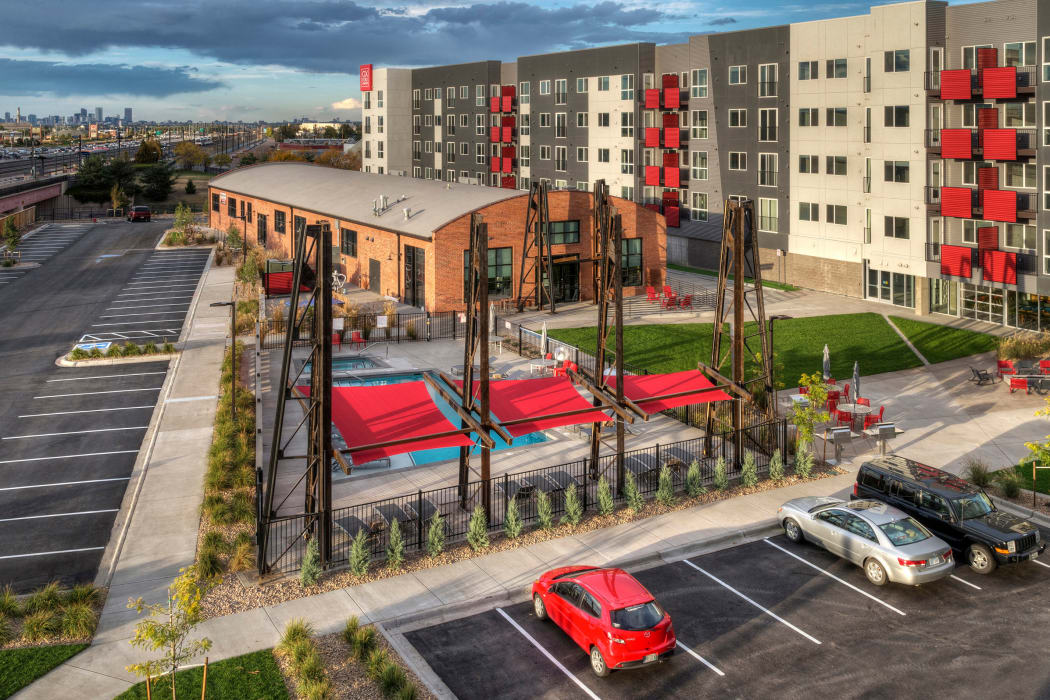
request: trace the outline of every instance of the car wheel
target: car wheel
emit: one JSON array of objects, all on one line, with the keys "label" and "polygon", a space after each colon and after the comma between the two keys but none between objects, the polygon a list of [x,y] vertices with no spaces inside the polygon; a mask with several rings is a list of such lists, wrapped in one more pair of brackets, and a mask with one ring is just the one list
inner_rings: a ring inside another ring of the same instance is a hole
[{"label": "car wheel", "polygon": [[791,518],[787,518],[783,524],[784,530],[786,535],[789,540],[795,543],[799,543],[804,540],[804,536],[800,527],[796,521]]},{"label": "car wheel", "polygon": [[542,620],[547,620],[547,615],[545,605],[539,594],[535,594],[533,597],[533,603],[534,613],[537,619]]},{"label": "car wheel", "polygon": [[609,676],[610,670],[603,657],[600,651],[596,646],[592,646],[590,652],[590,661],[593,672],[599,677]]},{"label": "car wheel", "polygon": [[873,585],[882,586],[888,582],[888,578],[882,565],[876,559],[870,558],[864,562],[864,571],[867,578]]},{"label": "car wheel", "polygon": [[976,572],[982,574],[990,574],[996,569],[997,563],[990,549],[986,545],[974,543],[968,548],[967,555],[970,568]]}]

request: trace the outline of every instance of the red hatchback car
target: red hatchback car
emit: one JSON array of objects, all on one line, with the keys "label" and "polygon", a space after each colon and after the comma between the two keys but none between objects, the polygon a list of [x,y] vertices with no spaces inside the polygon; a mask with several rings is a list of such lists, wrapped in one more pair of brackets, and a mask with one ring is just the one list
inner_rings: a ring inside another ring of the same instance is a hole
[{"label": "red hatchback car", "polygon": [[541,620],[549,617],[589,655],[592,669],[599,676],[607,676],[611,670],[632,668],[662,661],[674,654],[676,639],[670,617],[638,581],[622,569],[585,566],[560,567],[547,572],[533,583],[533,607],[537,618]]}]

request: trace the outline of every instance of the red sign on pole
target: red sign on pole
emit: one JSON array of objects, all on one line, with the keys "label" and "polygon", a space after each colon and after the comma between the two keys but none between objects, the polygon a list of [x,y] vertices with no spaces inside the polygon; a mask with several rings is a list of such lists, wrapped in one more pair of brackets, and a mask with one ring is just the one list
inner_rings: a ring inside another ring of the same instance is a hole
[{"label": "red sign on pole", "polygon": [[364,64],[360,66],[360,89],[363,91],[371,91],[373,88],[373,64]]}]

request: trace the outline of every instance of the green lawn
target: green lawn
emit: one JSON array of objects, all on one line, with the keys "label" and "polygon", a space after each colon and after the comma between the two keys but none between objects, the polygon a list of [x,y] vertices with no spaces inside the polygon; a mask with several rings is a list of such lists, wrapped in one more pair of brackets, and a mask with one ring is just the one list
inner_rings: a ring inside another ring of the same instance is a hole
[{"label": "green lawn", "polygon": [[[1032,489],[1032,468],[1030,464],[1019,464],[1014,467],[1020,477],[1022,488],[1028,489]],[[1036,489],[1039,493],[1050,494],[1050,470],[1046,469],[1037,470]]]},{"label": "green lawn", "polygon": [[897,316],[891,316],[892,321],[930,363],[937,363],[985,352],[995,350],[998,344],[998,337],[966,329],[954,328]]},{"label": "green lawn", "polygon": [[0,699],[8,698],[18,691],[88,646],[87,644],[73,644],[4,650],[0,651]]},{"label": "green lawn", "polygon": [[[717,271],[691,267],[672,263],[668,263],[666,268],[670,269],[713,277],[718,277]],[[786,291],[797,291],[799,288],[793,285],[778,282],[769,280],[763,280],[763,287],[775,288]],[[751,278],[745,278],[746,282],[751,283],[755,281]],[[734,279],[731,274],[728,279]]]},{"label": "green lawn", "polygon": [[[288,696],[282,675],[270,648],[210,664],[208,668],[208,683],[207,700],[287,700]],[[203,667],[195,667],[178,673],[176,677],[177,696],[181,698],[200,697]],[[140,682],[120,695],[114,700],[137,700],[146,698],[145,682]],[[170,687],[168,679],[162,679],[153,683],[152,698],[170,696]]]},{"label": "green lawn", "polygon": [[[775,321],[774,348],[779,366],[777,373],[777,388],[796,386],[801,373],[821,372],[823,345],[827,344],[830,350],[832,375],[847,382],[852,375],[854,360],[859,361],[861,375],[867,375],[921,366],[921,362],[879,314],[864,313],[790,319]],[[624,360],[628,365],[656,372],[669,372],[695,369],[697,361],[710,362],[712,323],[626,326],[624,330]],[[595,328],[550,329],[549,336],[577,346],[591,353],[595,346]],[[758,337],[750,341],[757,349]],[[724,363],[721,371],[729,370]]]}]

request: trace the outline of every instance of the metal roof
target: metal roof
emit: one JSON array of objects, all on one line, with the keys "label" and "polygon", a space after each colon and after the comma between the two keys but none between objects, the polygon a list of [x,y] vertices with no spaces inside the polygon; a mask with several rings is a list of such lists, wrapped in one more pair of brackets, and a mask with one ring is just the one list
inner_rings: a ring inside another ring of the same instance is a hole
[{"label": "metal roof", "polygon": [[[380,175],[333,168],[301,162],[277,162],[260,164],[237,169],[213,178],[208,186],[228,192],[314,212],[320,215],[429,239],[435,230],[466,214],[491,204],[524,195],[523,191],[389,175]],[[373,200],[380,200],[385,195],[388,200],[388,208],[377,216],[373,211]],[[410,209],[410,216],[406,219],[404,210]]]}]

